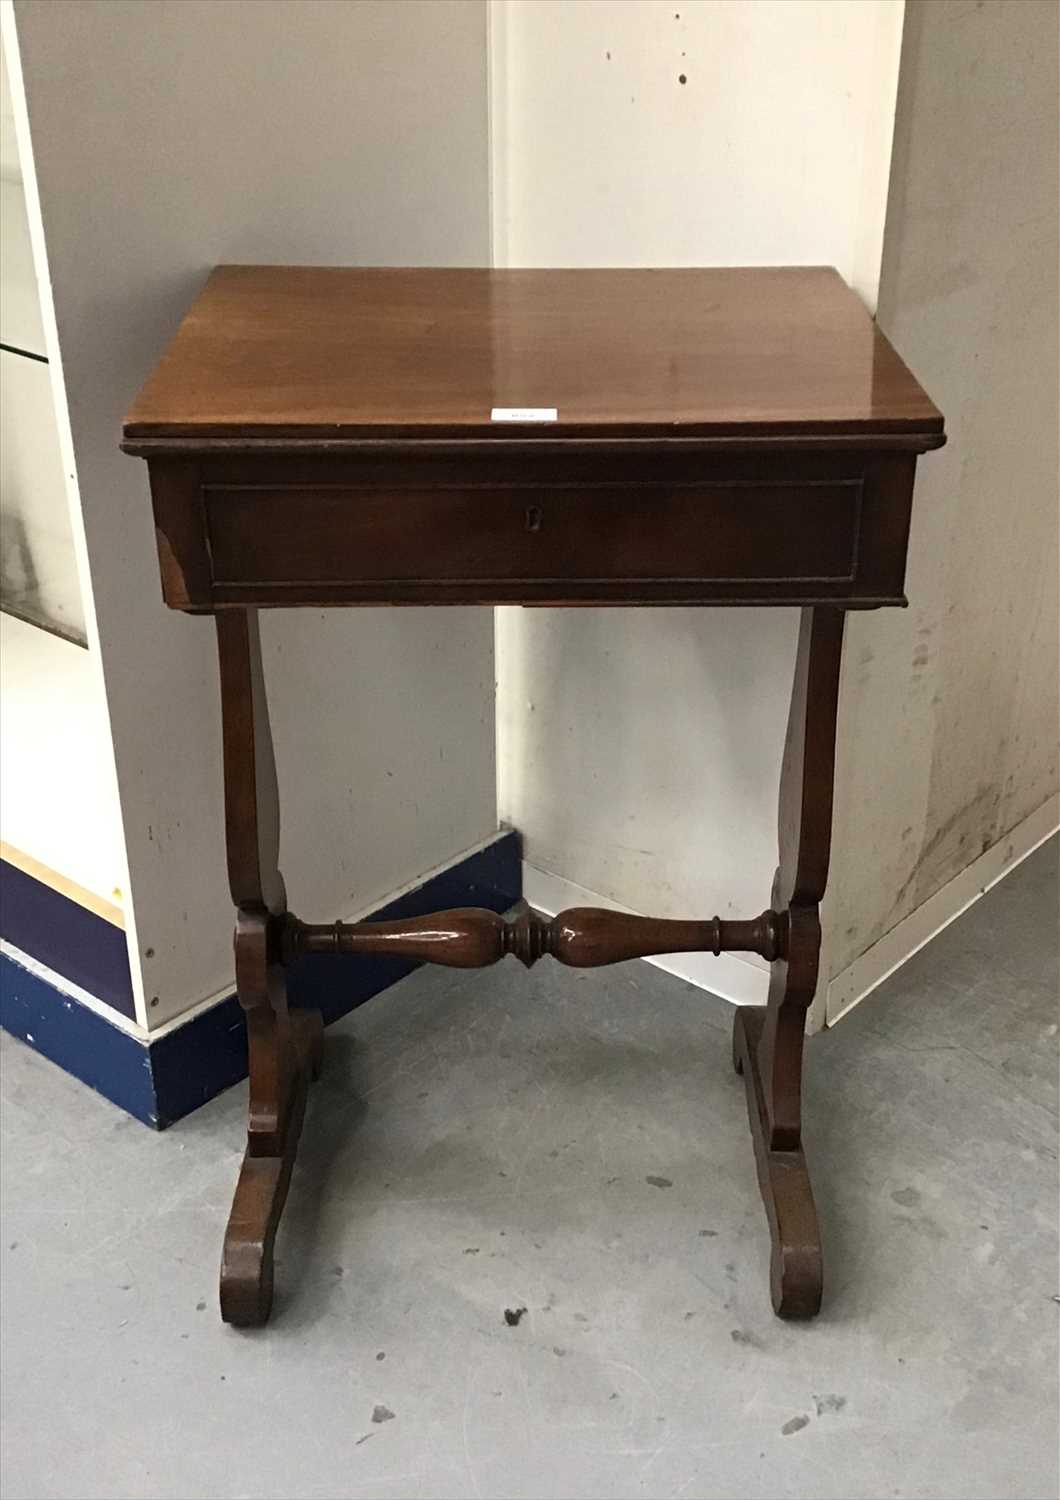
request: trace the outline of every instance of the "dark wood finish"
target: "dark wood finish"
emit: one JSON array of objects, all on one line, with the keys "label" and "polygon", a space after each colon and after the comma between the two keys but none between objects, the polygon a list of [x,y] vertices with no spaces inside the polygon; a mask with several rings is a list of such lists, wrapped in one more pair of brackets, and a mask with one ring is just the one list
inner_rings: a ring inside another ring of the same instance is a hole
[{"label": "dark wood finish", "polygon": [[[858,608],[901,602],[915,454],[943,442],[941,417],[849,289],[828,269],[613,271],[352,270],[329,268],[221,267],[214,273],[125,423],[125,449],[149,457],[165,601],[188,610],[299,604],[790,604],[829,603]],[[556,406],[556,423],[491,423],[492,407]]]},{"label": "dark wood finish", "polygon": [[203,497],[216,587],[249,587],[263,581],[298,591],[317,584],[340,585],[351,576],[390,589],[423,579],[441,584],[548,582],[560,562],[565,580],[590,583],[602,579],[742,582],[802,581],[849,585],[854,577],[861,504],[861,483],[820,483],[794,504],[791,484],[561,487],[393,491],[331,487],[299,491],[300,526],[293,535],[282,525],[291,500],[289,489],[207,489]]},{"label": "dark wood finish", "polygon": [[320,1014],[290,1014],[287,1004],[285,970],[277,937],[277,921],[286,910],[285,889],[279,869],[279,803],[256,616],[251,610],[218,615],[217,632],[221,687],[227,851],[230,889],[236,906],[235,965],[238,998],[246,1016],[249,1062],[248,1143],[225,1240],[220,1283],[220,1306],[225,1321],[247,1325],[266,1321],[271,1306],[273,1277],[273,1242],[286,1195],[302,1122],[308,1080],[318,1067],[321,1027]]},{"label": "dark wood finish", "polygon": [[681,921],[654,919],[596,908],[570,908],[550,918],[523,904],[507,917],[479,908],[455,909],[413,919],[352,924],[310,925],[291,919],[286,929],[285,948],[290,957],[305,953],[358,954],[381,953],[462,968],[489,966],[510,954],[529,967],[539,958],[548,954],[569,967],[593,967],[661,953],[742,951],[755,952],[773,961],[782,950],[785,923],[771,910],[752,920]]},{"label": "dark wood finish", "polygon": [[816,1215],[801,1139],[802,1056],[806,1013],[816,993],[821,935],[819,908],[827,883],[830,848],[836,723],[844,616],[837,610],[807,609],[802,614],[790,712],[781,776],[779,814],[779,864],[772,891],[772,906],[786,914],[785,950],[773,958],[767,1012],[741,1006],[734,1024],[734,1057],[745,1078],[749,1114],[760,1180],[773,1238],[771,1289],[775,1311],[785,1317],[810,1317],[819,1310],[822,1290],[822,1263]]},{"label": "dark wood finish", "polygon": [[765,1018],[762,1007],[740,1007],[733,1029],[733,1053],[735,1069],[744,1076],[756,1169],[771,1236],[770,1294],[774,1312],[788,1320],[812,1319],[820,1310],[823,1282],[821,1245],[817,1214],[802,1144],[783,1151],[771,1148],[766,1089],[760,1063],[760,1050]]},{"label": "dark wood finish", "polygon": [[[218,615],[229,880],[237,911],[235,971],[251,1049],[247,1148],[223,1250],[220,1306],[227,1322],[261,1324],[271,1308],[274,1243],[320,1045],[320,1016],[288,1012],[285,971],[299,953],[388,954],[462,967],[551,956],[570,966],[593,966],[661,952],[755,951],[772,964],[768,1006],[736,1012],[733,1059],[744,1076],[759,1179],[772,1235],[771,1296],[781,1316],[811,1317],[821,1301],[821,1239],[800,1135],[804,1019],[818,983],[820,912],[828,871],[836,714],[844,610],[902,604],[916,455],[943,444],[942,417],[851,292],[830,269],[631,271],[371,270],[225,266],[215,271],[125,422],[123,448],[148,460],[164,599],[172,608]],[[258,606],[507,603],[802,605],[803,612],[780,796],[780,858],[770,909],[751,920],[665,921],[581,907],[548,918],[524,905],[505,917],[474,908],[385,923],[305,924],[289,914],[278,862],[278,802],[257,629]],[[558,421],[542,425],[490,422],[491,407],[558,407]]]},{"label": "dark wood finish", "polygon": [[165,457],[152,459],[152,484],[165,598],[175,608],[211,610],[237,605],[413,603],[794,604],[826,602],[859,608],[901,603],[915,459],[906,453],[609,454],[513,452],[383,458],[347,453],[298,459],[239,454],[201,464]]},{"label": "dark wood finish", "polygon": [[259,1326],[268,1320],[272,1305],[274,1277],[274,1241],[287,1195],[302,1124],[309,1081],[319,1076],[322,1027],[319,1011],[297,1011],[290,1017],[291,1082],[282,1134],[275,1151],[267,1155],[254,1154],[249,1143],[242,1162],[223,1246],[219,1293],[223,1321],[238,1326]]},{"label": "dark wood finish", "polygon": [[[930,440],[942,433],[942,416],[833,268],[610,270],[361,269],[304,267],[223,266],[215,270],[128,416],[125,438],[313,438],[446,436],[650,436],[910,435]],[[538,429],[490,423],[491,408],[558,408],[559,423]]]},{"label": "dark wood finish", "polygon": [[216,622],[221,688],[227,858],[230,891],[237,908],[281,913],[287,905],[284,884],[279,869],[279,806],[277,781],[264,683],[256,612],[244,610],[219,615]]}]

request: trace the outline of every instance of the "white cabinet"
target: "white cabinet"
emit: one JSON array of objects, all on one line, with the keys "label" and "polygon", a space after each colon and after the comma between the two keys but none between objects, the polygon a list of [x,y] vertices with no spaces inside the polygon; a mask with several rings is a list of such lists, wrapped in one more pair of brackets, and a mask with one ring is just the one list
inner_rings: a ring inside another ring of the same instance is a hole
[{"label": "white cabinet", "polygon": [[0,356],[0,609],[84,644],[85,623],[58,432],[52,374],[46,358],[45,339],[6,63],[0,50],[0,73],[3,79],[0,107],[0,342],[4,346]]}]

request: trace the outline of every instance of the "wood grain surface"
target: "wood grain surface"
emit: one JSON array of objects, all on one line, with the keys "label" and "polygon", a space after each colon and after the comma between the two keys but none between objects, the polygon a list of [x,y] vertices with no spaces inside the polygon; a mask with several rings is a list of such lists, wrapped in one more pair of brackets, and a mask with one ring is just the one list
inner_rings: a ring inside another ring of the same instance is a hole
[{"label": "wood grain surface", "polygon": [[[837,272],[829,268],[750,268],[598,270],[364,269],[325,267],[220,266],[211,276],[127,417],[125,441],[148,437],[489,437],[502,440],[575,436],[688,436],[942,434],[942,416]],[[558,421],[541,425],[490,421],[492,408],[557,408]]]}]

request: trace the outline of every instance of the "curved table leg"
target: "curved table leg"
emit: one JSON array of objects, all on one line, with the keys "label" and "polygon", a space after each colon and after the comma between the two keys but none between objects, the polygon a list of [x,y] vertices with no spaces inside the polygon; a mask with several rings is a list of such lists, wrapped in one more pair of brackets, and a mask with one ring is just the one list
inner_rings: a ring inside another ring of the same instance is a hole
[{"label": "curved table leg", "polygon": [[318,1012],[288,1012],[283,941],[287,897],[279,867],[279,801],[256,614],[252,609],[219,612],[216,621],[221,685],[227,854],[230,890],[237,909],[235,965],[238,996],[246,1015],[249,1053],[249,1112],[246,1150],[225,1237],[220,1280],[221,1313],[226,1322],[246,1326],[264,1324],[272,1307],[273,1243],[286,1198],[303,1118],[308,1084],[320,1068],[321,1018]]},{"label": "curved table leg", "polygon": [[817,1218],[801,1140],[801,1079],[805,1017],[817,986],[820,943],[819,909],[827,881],[831,831],[832,791],[843,612],[827,606],[803,610],[781,783],[779,818],[779,862],[770,910],[754,922],[672,923],[617,921],[609,914],[580,910],[549,922],[525,912],[512,923],[483,912],[450,912],[414,922],[310,927],[287,918],[285,893],[278,867],[278,798],[254,611],[225,611],[217,619],[223,710],[227,844],[230,886],[237,907],[236,970],[240,1001],[246,1012],[250,1053],[250,1112],[247,1147],[225,1240],[221,1277],[221,1309],[225,1321],[250,1327],[267,1321],[272,1301],[274,1240],[290,1181],[309,1085],[319,1063],[320,1016],[287,1011],[284,965],[290,951],[396,951],[468,967],[491,962],[510,951],[528,962],[546,950],[575,965],[604,963],[677,944],[703,949],[748,948],[771,958],[770,996],[764,1009],[740,1008],[735,1019],[734,1058],[745,1080],[759,1179],[773,1241],[771,1284],[774,1309],[783,1317],[810,1318],[820,1307],[822,1278]]},{"label": "curved table leg", "polygon": [[734,1024],[733,1051],[735,1069],[744,1079],[759,1184],[772,1238],[770,1287],[773,1309],[781,1318],[808,1319],[820,1311],[823,1275],[820,1235],[810,1179],[803,1149],[780,1151],[770,1149],[763,1078],[757,1059],[765,1015],[760,1007],[739,1007]]},{"label": "curved table leg", "polygon": [[291,1043],[295,1061],[288,1073],[287,1093],[277,1153],[266,1155],[254,1154],[252,1141],[248,1145],[238,1179],[233,1205],[225,1234],[220,1277],[220,1304],[223,1321],[238,1326],[258,1326],[267,1322],[272,1306],[274,1271],[274,1241],[287,1194],[303,1120],[309,1083],[319,1075],[322,1027],[319,1011],[296,1011],[289,1014]]},{"label": "curved table leg", "polygon": [[733,1044],[735,1067],[743,1074],[760,1186],[772,1237],[771,1288],[774,1311],[787,1318],[810,1318],[819,1311],[822,1291],[822,1258],[816,1210],[802,1144],[801,1119],[802,1056],[806,1014],[817,988],[821,936],[819,910],[827,882],[831,834],[834,757],[839,677],[844,616],[840,610],[817,607],[803,610],[780,788],[779,861],[771,904],[780,921],[780,952],[773,961],[767,1007],[740,1007],[735,1018]]}]

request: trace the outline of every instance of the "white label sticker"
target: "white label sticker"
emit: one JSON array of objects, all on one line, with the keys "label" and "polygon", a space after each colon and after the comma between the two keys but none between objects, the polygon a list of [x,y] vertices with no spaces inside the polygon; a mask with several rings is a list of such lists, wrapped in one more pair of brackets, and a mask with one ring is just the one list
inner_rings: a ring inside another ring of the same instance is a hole
[{"label": "white label sticker", "polygon": [[493,407],[491,411],[491,422],[541,423],[555,422],[558,418],[558,409],[554,407],[548,408],[503,408]]}]

